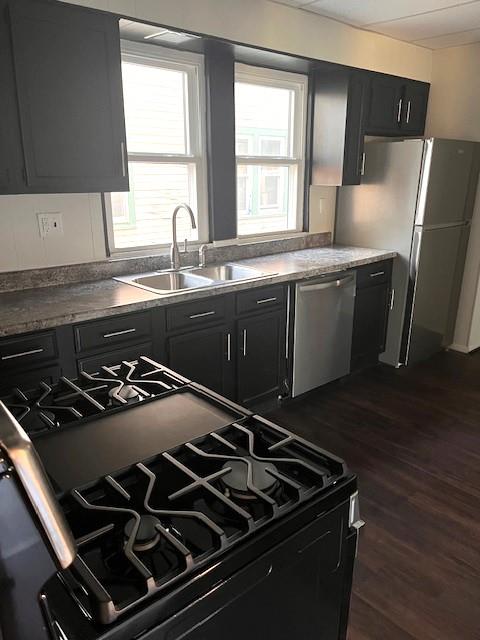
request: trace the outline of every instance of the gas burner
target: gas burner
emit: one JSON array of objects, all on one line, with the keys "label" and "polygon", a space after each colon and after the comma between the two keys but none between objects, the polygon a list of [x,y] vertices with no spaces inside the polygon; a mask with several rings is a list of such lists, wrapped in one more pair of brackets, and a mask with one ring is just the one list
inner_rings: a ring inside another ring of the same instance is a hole
[{"label": "gas burner", "polygon": [[[133,545],[133,550],[137,552],[147,551],[155,547],[160,540],[160,534],[156,526],[161,526],[160,521],[155,516],[149,515],[141,515],[139,521],[138,528]],[[125,523],[124,532],[127,542],[131,537],[137,522],[137,518],[133,517]]]},{"label": "gas burner", "polygon": [[112,400],[116,400],[120,402],[126,402],[134,400],[142,400],[143,398],[141,392],[134,386],[129,384],[125,384],[121,383],[120,386],[113,388],[109,389],[108,395]]},{"label": "gas burner", "polygon": [[246,456],[237,460],[230,460],[223,465],[222,470],[229,471],[220,479],[225,488],[226,494],[241,500],[258,500],[258,495],[255,490],[259,491],[268,495],[274,492],[280,485],[279,480],[272,474],[279,473],[274,464],[256,460],[250,456]]}]

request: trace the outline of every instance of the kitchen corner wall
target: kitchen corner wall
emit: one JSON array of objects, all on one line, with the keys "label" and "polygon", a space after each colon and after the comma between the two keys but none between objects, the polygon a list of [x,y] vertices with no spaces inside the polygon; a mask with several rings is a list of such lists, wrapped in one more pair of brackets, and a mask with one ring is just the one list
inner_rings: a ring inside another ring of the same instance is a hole
[{"label": "kitchen corner wall", "polygon": [[[480,58],[480,43],[433,51],[432,81],[427,122],[427,135],[439,137],[480,141],[480,75],[478,70]],[[453,348],[463,352],[468,352],[480,347],[480,186],[479,186],[472,223],[455,333]]]}]

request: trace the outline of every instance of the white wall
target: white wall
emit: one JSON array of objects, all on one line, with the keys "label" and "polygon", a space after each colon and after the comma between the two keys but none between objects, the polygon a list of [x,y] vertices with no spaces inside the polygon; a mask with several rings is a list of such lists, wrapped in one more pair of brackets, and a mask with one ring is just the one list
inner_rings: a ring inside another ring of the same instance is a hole
[{"label": "white wall", "polygon": [[[432,81],[426,135],[480,141],[480,75],[479,71],[480,51],[480,43],[439,50],[433,53]],[[475,206],[457,319],[453,348],[466,352],[480,347],[480,186]]]},{"label": "white wall", "polygon": [[[357,29],[323,17],[263,0],[63,0],[69,2],[111,11],[145,20],[219,36],[255,45],[340,63],[409,77],[426,81],[430,80],[432,55],[429,50]],[[98,195],[55,195],[51,196],[0,196],[0,271],[65,264],[105,258],[101,214]],[[329,230],[332,226],[336,190],[332,188],[315,188],[311,190],[311,231]],[[64,215],[64,238],[56,240],[42,240],[39,235],[36,215],[37,211],[62,211]]]},{"label": "white wall", "polygon": [[[70,264],[100,260],[106,257],[101,203],[99,194],[58,194],[53,195],[34,195],[0,196],[0,271],[4,271]],[[41,238],[36,213],[61,212],[63,221],[63,236]]]}]

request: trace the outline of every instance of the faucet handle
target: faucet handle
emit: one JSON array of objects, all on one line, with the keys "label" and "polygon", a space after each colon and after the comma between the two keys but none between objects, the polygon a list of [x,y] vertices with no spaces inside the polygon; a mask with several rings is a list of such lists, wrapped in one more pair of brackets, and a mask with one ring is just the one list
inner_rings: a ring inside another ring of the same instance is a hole
[{"label": "faucet handle", "polygon": [[184,253],[187,253],[188,247],[188,241],[186,237],[184,240]]}]

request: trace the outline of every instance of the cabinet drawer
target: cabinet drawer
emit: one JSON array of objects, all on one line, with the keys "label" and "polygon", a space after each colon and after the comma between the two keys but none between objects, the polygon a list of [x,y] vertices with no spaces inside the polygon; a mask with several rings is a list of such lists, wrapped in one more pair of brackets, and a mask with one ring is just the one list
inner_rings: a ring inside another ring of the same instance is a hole
[{"label": "cabinet drawer", "polygon": [[17,367],[29,368],[39,362],[57,359],[58,353],[55,332],[40,333],[35,335],[23,336],[0,341],[0,370],[4,370],[13,369]]},{"label": "cabinet drawer", "polygon": [[137,342],[151,338],[152,328],[151,315],[148,311],[140,313],[106,319],[75,326],[75,346],[77,352],[83,352],[100,348],[107,349],[111,346],[114,346],[129,342]]},{"label": "cabinet drawer", "polygon": [[282,285],[273,285],[273,286],[241,292],[236,295],[236,310],[237,314],[241,314],[259,311],[264,311],[271,308],[282,306],[285,302],[285,287]]},{"label": "cabinet drawer", "polygon": [[77,363],[78,372],[86,371],[88,373],[94,373],[99,371],[102,366],[111,366],[119,364],[123,361],[130,361],[137,360],[142,355],[153,358],[153,347],[151,342],[150,342],[124,348],[88,358],[79,359]]},{"label": "cabinet drawer", "polygon": [[24,392],[38,388],[39,382],[42,381],[49,385],[55,384],[64,373],[60,365],[54,362],[53,364],[41,366],[38,368],[27,369],[25,372],[23,369],[13,370],[4,376],[0,376],[0,395],[4,393],[9,394],[13,388],[18,387]]},{"label": "cabinet drawer", "polygon": [[166,325],[167,331],[174,331],[180,329],[187,329],[202,325],[209,323],[223,321],[226,316],[226,301],[225,297],[213,297],[200,300],[194,302],[177,305],[166,309]]},{"label": "cabinet drawer", "polygon": [[361,287],[381,284],[390,281],[391,277],[392,265],[392,260],[384,260],[386,261],[377,262],[357,268],[357,288]]}]

